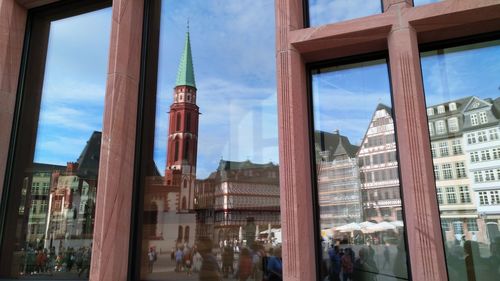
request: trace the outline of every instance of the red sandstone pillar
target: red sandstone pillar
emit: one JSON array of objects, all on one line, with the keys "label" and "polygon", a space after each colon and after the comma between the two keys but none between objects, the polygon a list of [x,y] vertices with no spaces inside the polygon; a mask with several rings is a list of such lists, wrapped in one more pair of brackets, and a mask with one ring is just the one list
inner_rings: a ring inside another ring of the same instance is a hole
[{"label": "red sandstone pillar", "polygon": [[102,142],[101,146],[94,236],[90,280],[95,281],[126,281],[127,277],[132,197],[136,128],[139,77],[140,71],[141,41],[144,0],[114,0],[112,10],[112,26],[109,65],[105,102]]},{"label": "red sandstone pillar", "polygon": [[304,62],[300,54],[288,42],[288,35],[291,30],[302,28],[302,0],[277,0],[276,3],[277,85],[279,129],[281,221],[283,236],[283,279],[288,281],[311,280],[316,280],[316,261],[315,256],[312,189],[310,168],[308,112],[307,107],[306,70]]},{"label": "red sandstone pillar", "polygon": [[[406,231],[412,278],[414,280],[447,280],[446,268],[438,209],[433,171],[433,164],[430,149],[426,111],[421,74],[417,35],[414,29],[405,21],[394,24],[388,38],[388,43],[395,115],[399,150],[403,203],[405,214]],[[406,5],[403,0],[401,3],[389,6],[397,15],[404,10]]]},{"label": "red sandstone pillar", "polygon": [[0,188],[0,201],[2,193],[4,178],[12,126],[13,117],[16,97],[20,67],[23,44],[24,40],[25,26],[28,11],[14,0],[2,0],[0,3],[0,110],[0,132],[2,132],[0,139],[0,177],[1,181]]}]

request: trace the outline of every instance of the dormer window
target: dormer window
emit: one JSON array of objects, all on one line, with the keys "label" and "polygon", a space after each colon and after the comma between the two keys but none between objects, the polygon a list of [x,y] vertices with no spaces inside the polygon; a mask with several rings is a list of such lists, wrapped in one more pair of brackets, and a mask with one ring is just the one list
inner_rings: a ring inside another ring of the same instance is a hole
[{"label": "dormer window", "polygon": [[456,103],[452,102],[454,103],[449,103],[449,110],[452,111],[456,110],[457,108]]},{"label": "dormer window", "polygon": [[471,125],[474,126],[475,126],[479,124],[479,120],[477,114],[472,114],[470,115]]},{"label": "dormer window", "polygon": [[445,113],[445,107],[444,105],[440,105],[437,107],[437,111],[439,115],[440,114]]},{"label": "dormer window", "polygon": [[429,116],[433,116],[434,114],[434,109],[432,108],[428,108],[427,111],[427,115]]},{"label": "dormer window", "polygon": [[488,120],[486,112],[482,111],[484,112],[480,112],[479,115],[479,120],[480,124],[483,124],[488,123]]}]

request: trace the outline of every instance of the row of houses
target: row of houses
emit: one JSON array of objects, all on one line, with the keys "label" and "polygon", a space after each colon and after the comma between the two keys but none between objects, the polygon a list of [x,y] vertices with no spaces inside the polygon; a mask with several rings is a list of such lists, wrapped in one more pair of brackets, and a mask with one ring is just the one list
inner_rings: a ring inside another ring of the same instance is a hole
[{"label": "row of houses", "polygon": [[[448,241],[469,239],[487,243],[499,235],[498,226],[500,215],[500,142],[499,137],[500,99],[483,99],[473,96],[428,107],[429,130],[436,182],[436,192],[441,214],[443,232]],[[376,108],[366,132],[359,146],[351,144],[348,138],[338,133],[315,132],[315,143],[321,223],[321,228],[329,228],[352,222],[371,221],[376,222],[402,220],[402,213],[395,133],[391,108],[380,103]]]}]

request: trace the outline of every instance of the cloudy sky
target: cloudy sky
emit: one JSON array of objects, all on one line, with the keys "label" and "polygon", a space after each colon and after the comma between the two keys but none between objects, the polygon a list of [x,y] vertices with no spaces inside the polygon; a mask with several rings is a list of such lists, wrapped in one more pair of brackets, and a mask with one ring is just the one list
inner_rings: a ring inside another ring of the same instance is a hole
[{"label": "cloudy sky", "polygon": [[[190,30],[199,105],[201,109],[198,157],[198,177],[202,178],[215,170],[220,159],[239,161],[250,160],[257,163],[278,162],[277,118],[275,72],[274,7],[273,0],[241,0],[185,1],[163,0],[162,12],[155,150],[155,162],[162,173],[165,166],[168,113],[177,70],[185,39],[187,20],[190,20]],[[93,131],[101,131],[110,34],[111,12],[110,8],[54,22],[51,28],[35,157],[36,162],[60,164],[76,160]],[[316,128],[331,132],[338,129],[356,144],[361,140],[376,105],[381,102],[390,105],[388,72],[385,60],[346,67],[324,69],[313,77],[314,108]],[[487,44],[475,44],[472,49],[458,48],[448,50],[441,54],[430,52],[421,55],[427,103],[434,104],[471,95],[495,98],[499,96],[500,44],[496,42]],[[332,4],[338,1],[312,1],[310,5]]]},{"label": "cloudy sky", "polygon": [[42,100],[34,161],[38,162],[64,165],[70,161],[76,161],[92,132],[102,130],[102,119],[104,104],[104,99],[111,25],[111,8],[105,9],[82,15],[52,22],[50,28],[49,43],[42,96]]}]

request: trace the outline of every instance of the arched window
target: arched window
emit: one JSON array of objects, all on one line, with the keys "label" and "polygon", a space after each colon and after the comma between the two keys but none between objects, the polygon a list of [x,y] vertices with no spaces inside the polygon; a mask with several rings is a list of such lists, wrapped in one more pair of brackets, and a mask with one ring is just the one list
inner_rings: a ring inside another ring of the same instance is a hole
[{"label": "arched window", "polygon": [[191,125],[191,114],[189,111],[186,116],[186,131],[190,131],[191,127],[190,129]]},{"label": "arched window", "polygon": [[186,226],[184,232],[184,241],[185,243],[189,243],[189,237],[190,227],[188,226]]},{"label": "arched window", "polygon": [[179,142],[180,141],[176,140],[174,146],[174,161],[179,160]]},{"label": "arched window", "polygon": [[184,155],[183,155],[185,160],[189,160],[189,145],[190,143],[188,138],[185,143],[184,150]]},{"label": "arched window", "polygon": [[186,188],[187,186],[187,181],[185,178],[183,182],[183,187]]},{"label": "arched window", "polygon": [[181,126],[181,114],[178,112],[176,115],[176,131],[179,131]]},{"label": "arched window", "polygon": [[186,197],[183,197],[182,200],[182,210],[186,210],[187,208],[187,204]]},{"label": "arched window", "polygon": [[178,233],[177,242],[180,243],[183,239],[182,235],[183,233],[183,228],[184,227],[180,226],[178,228]]}]

